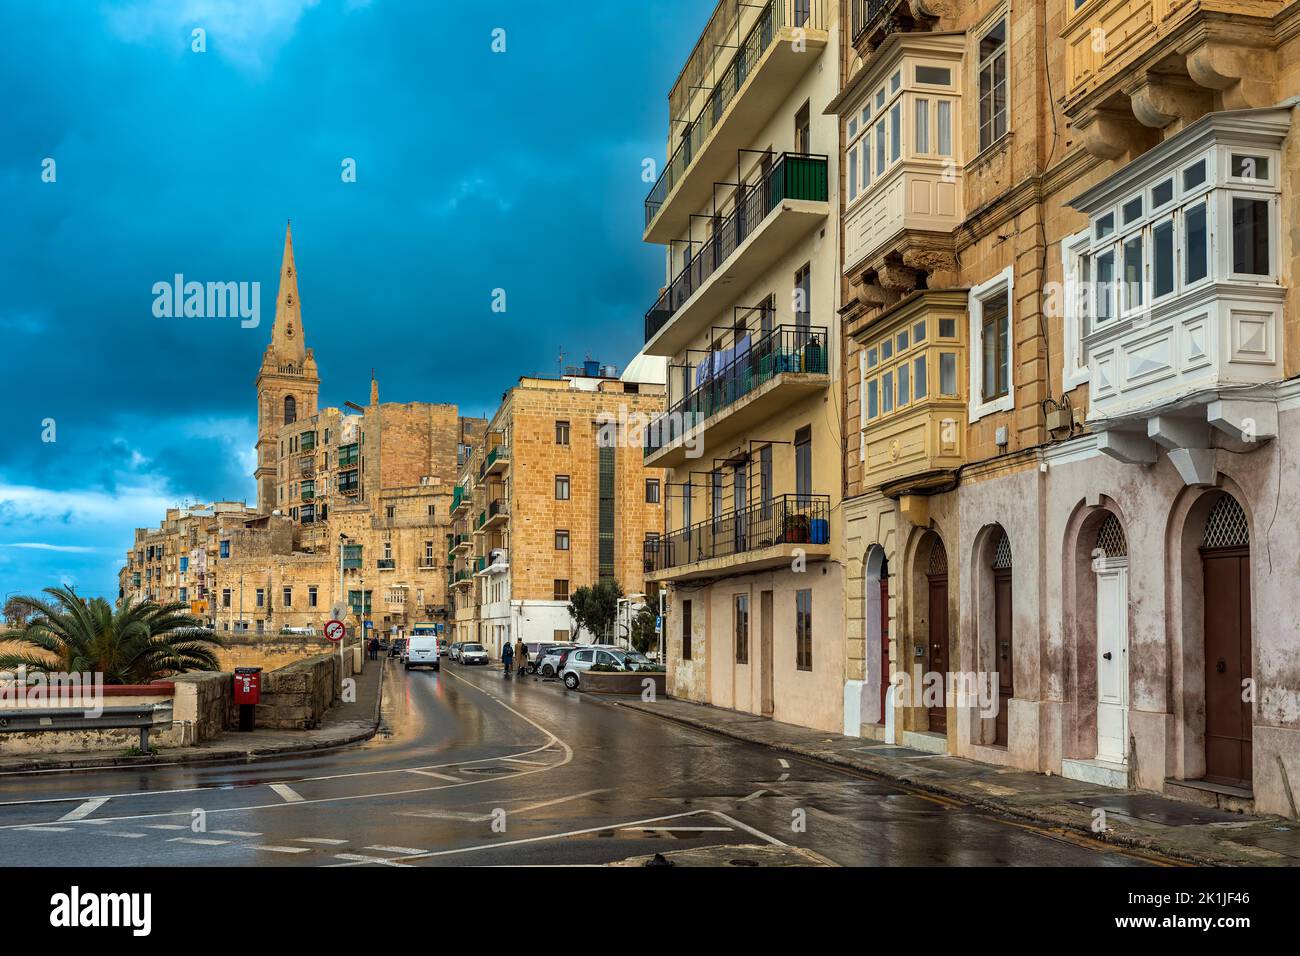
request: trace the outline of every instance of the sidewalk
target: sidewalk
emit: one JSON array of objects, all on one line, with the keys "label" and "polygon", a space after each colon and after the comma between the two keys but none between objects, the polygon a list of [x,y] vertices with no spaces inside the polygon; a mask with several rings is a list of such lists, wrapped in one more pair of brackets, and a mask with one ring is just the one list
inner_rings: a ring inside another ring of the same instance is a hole
[{"label": "sidewalk", "polygon": [[[903,747],[799,727],[751,715],[665,697],[653,702],[611,696],[600,698],[606,702],[740,740],[905,784],[914,789],[961,801],[1003,815],[1082,834],[1089,837],[1199,865],[1300,866],[1300,824],[1278,817],[1253,817],[1195,805],[1153,793],[1116,790],[1044,774],[1001,768],[962,758],[929,754]],[[1094,809],[1105,810],[1106,833],[1092,832]]]},{"label": "sidewalk", "polygon": [[336,702],[327,712],[319,727],[311,730],[258,730],[243,732],[227,730],[218,738],[194,746],[162,749],[155,755],[131,757],[123,754],[123,748],[62,754],[28,754],[0,757],[0,773],[33,772],[59,770],[259,760],[264,758],[331,749],[368,739],[374,735],[378,727],[381,678],[385,663],[383,658],[376,662],[366,661],[364,672],[356,677],[357,701],[350,703]]}]

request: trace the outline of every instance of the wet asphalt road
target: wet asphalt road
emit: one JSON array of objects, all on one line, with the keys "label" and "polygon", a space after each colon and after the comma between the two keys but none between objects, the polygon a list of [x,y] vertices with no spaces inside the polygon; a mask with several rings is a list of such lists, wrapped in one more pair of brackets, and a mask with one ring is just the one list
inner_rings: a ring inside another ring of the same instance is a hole
[{"label": "wet asphalt road", "polygon": [[180,766],[38,775],[0,775],[0,856],[9,866],[239,866],[601,864],[652,853],[722,845],[784,844],[809,849],[840,865],[938,865],[1135,866],[1145,861],[1098,844],[1026,827],[897,787],[592,700],[552,682],[503,681],[499,668],[466,668],[444,660],[442,673],[388,667],[382,732],[367,744],[329,753],[238,765]]}]

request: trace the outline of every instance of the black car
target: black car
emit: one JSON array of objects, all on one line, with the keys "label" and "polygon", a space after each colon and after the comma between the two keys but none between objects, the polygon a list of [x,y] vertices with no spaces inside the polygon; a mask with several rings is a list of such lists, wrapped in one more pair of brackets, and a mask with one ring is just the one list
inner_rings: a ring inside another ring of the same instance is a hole
[{"label": "black car", "polygon": [[400,658],[405,651],[407,642],[405,639],[395,639],[389,644],[388,653],[389,658]]}]

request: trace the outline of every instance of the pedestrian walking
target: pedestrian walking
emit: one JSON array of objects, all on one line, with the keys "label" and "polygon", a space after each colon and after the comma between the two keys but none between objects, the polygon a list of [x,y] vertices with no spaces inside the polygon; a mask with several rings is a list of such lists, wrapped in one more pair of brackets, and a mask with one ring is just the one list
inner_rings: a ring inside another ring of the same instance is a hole
[{"label": "pedestrian walking", "polygon": [[503,673],[504,679],[511,679],[514,654],[513,646],[507,641],[504,645],[502,652]]},{"label": "pedestrian walking", "polygon": [[369,655],[369,660],[376,660],[378,651],[380,646],[377,637],[372,637],[368,645]]},{"label": "pedestrian walking", "polygon": [[528,660],[528,653],[527,648],[521,638],[517,640],[515,647],[515,662],[517,669],[517,676],[522,678],[526,676],[526,672]]}]

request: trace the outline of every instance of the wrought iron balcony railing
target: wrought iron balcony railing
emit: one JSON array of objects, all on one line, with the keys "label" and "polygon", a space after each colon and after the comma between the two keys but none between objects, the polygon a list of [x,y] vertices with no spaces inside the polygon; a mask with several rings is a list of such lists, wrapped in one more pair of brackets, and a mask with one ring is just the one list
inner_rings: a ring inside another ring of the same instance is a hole
[{"label": "wrought iron balcony railing", "polygon": [[645,201],[645,226],[649,227],[675,186],[685,174],[724,115],[727,107],[744,87],[758,62],[777,37],[782,27],[823,30],[827,28],[826,0],[768,0],[754,24],[741,42],[734,57],[722,71],[716,83],[708,93],[697,116],[687,121],[685,132]]},{"label": "wrought iron balcony railing", "polygon": [[669,570],[712,559],[736,557],[782,544],[829,544],[830,496],[786,494],[739,510],[734,510],[645,542],[643,552],[645,573]]},{"label": "wrought iron balcony railing", "polygon": [[779,375],[789,372],[828,374],[828,329],[820,326],[781,325],[751,344],[748,336],[741,338],[729,350],[704,353],[704,360],[673,370],[696,379],[688,382],[686,394],[652,422],[645,434],[645,455],[650,455],[680,439],[686,432],[748,396]]},{"label": "wrought iron balcony railing", "polygon": [[826,202],[828,198],[828,161],[825,155],[782,153],[759,181],[738,191],[725,218],[721,219],[708,240],[688,245],[689,260],[645,316],[645,338],[647,342],[667,324],[681,307],[713,274],[782,201],[789,199]]}]

